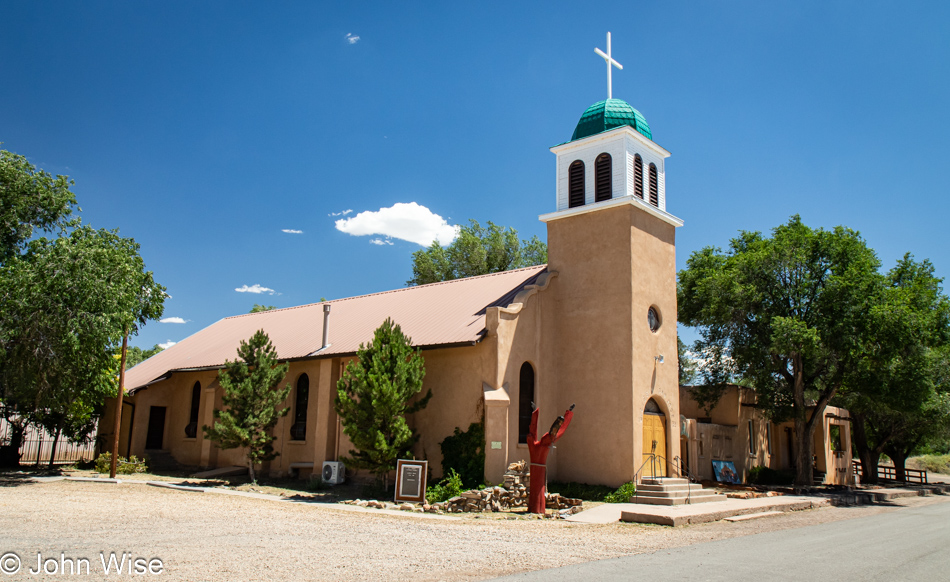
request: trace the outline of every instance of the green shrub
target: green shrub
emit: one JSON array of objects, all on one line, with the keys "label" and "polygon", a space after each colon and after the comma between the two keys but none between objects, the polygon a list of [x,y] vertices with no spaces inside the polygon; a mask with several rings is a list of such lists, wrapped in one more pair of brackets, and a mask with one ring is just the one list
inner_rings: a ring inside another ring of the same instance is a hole
[{"label": "green shrub", "polygon": [[747,481],[749,484],[768,485],[790,485],[794,483],[794,473],[788,470],[777,470],[764,466],[754,466],[748,471]]},{"label": "green shrub", "polygon": [[935,473],[946,474],[950,474],[950,455],[922,455],[922,456],[910,458],[906,463],[908,467]]},{"label": "green shrub", "polygon": [[[127,459],[120,456],[117,461],[116,474],[124,474],[147,473],[147,463],[146,459],[139,459],[133,455]],[[109,473],[111,466],[111,453],[107,452],[99,455],[95,462],[95,471],[98,473]]]},{"label": "green shrub", "polygon": [[322,479],[322,475],[312,475],[308,480],[306,484],[306,489],[313,492],[322,491],[329,489],[330,485]]},{"label": "green shrub", "polygon": [[426,489],[426,498],[427,502],[432,503],[445,501],[459,495],[463,490],[463,483],[461,478],[457,472],[453,469],[449,469],[448,475],[441,481],[435,485],[431,486]]},{"label": "green shrub", "polygon": [[440,443],[442,455],[442,475],[450,475],[449,471],[453,470],[458,473],[464,487],[473,488],[484,481],[485,447],[485,432],[483,423],[472,423],[466,432],[461,432],[459,427],[454,428],[454,434],[447,437]]},{"label": "green shrub", "polygon": [[603,499],[604,502],[609,503],[629,503],[631,497],[636,493],[636,486],[634,482],[629,482],[622,485],[612,493],[608,493]]},{"label": "green shrub", "polygon": [[605,485],[590,485],[585,483],[569,482],[560,482],[552,481],[547,485],[547,490],[551,492],[558,493],[565,497],[581,499],[585,501],[589,501],[598,502],[603,500],[607,495],[612,493],[615,490]]}]

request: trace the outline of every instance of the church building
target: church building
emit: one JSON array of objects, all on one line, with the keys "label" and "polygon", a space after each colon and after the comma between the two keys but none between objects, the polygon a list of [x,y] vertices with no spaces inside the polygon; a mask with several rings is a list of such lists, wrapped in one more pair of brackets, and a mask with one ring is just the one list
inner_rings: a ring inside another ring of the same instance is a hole
[{"label": "church building", "polygon": [[[426,369],[423,391],[434,393],[427,407],[412,416],[410,423],[421,436],[414,450],[416,458],[428,459],[433,476],[440,474],[440,442],[458,427],[465,431],[472,422],[485,422],[486,482],[499,482],[509,463],[528,458],[526,439],[533,401],[541,410],[541,427],[546,427],[572,404],[576,404],[574,420],[548,459],[548,479],[614,485],[668,471],[669,464],[643,464],[652,452],[675,465],[680,454],[680,417],[677,357],[675,231],[684,223],[666,210],[665,161],[671,154],[655,142],[645,118],[624,100],[609,98],[584,110],[568,141],[551,148],[556,158],[556,190],[552,206],[539,219],[546,224],[549,264],[534,267],[222,319],[128,371],[119,453],[123,455],[163,451],[182,465],[211,468],[246,464],[243,450],[222,450],[203,436],[202,426],[213,423],[213,410],[223,405],[217,376],[226,359],[235,359],[237,346],[260,328],[269,334],[281,360],[290,363],[286,382],[294,386],[286,404],[291,410],[275,427],[277,459],[264,465],[262,472],[279,475],[311,471],[347,455],[351,447],[334,411],[335,386],[346,364],[386,317],[392,318],[422,351]],[[106,412],[100,433],[111,443],[112,410]]]}]

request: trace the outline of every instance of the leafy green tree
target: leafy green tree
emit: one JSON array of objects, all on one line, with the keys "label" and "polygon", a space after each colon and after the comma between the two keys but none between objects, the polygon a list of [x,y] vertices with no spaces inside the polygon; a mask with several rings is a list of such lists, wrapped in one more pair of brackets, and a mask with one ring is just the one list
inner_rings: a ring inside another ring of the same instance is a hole
[{"label": "leafy green tree", "polygon": [[943,395],[950,389],[948,350],[950,339],[950,300],[942,293],[941,284],[930,261],[917,262],[907,253],[886,276],[883,288],[875,296],[865,316],[868,331],[865,345],[848,377],[849,388],[835,403],[847,408],[851,415],[855,449],[864,469],[864,483],[877,482],[877,466],[882,452],[891,457],[903,478],[903,462],[917,447],[947,430]]},{"label": "leafy green tree", "polygon": [[679,384],[682,385],[691,385],[696,379],[698,375],[697,370],[698,367],[696,363],[691,357],[684,342],[677,335]]},{"label": "leafy green tree", "polygon": [[535,236],[528,240],[519,240],[517,231],[512,228],[501,227],[489,221],[486,228],[474,220],[470,220],[470,225],[460,227],[459,236],[446,248],[435,242],[427,249],[413,252],[413,277],[406,285],[419,285],[481,275],[547,263],[547,245]]},{"label": "leafy green tree", "polygon": [[127,347],[126,368],[127,370],[155,355],[165,349],[156,343],[152,348],[144,349],[135,346]]},{"label": "leafy green tree", "polygon": [[116,387],[112,380],[117,371],[114,357],[125,331],[136,335],[140,326],[162,315],[165,290],[145,267],[134,240],[120,237],[116,231],[97,230],[87,226],[77,226],[69,232],[54,239],[41,238],[28,242],[25,251],[7,262],[0,270],[0,353],[0,386],[7,411],[38,423],[55,435],[51,463],[60,435],[80,441],[88,437],[101,413],[107,396],[116,396]]},{"label": "leafy green tree", "polygon": [[74,183],[65,176],[53,176],[29,163],[26,157],[0,149],[0,266],[19,253],[27,241],[32,238],[36,230],[48,232],[66,227],[68,218],[77,204],[75,196],[69,189]]},{"label": "leafy green tree", "polygon": [[897,480],[902,481],[906,480],[906,463],[907,459],[929,441],[934,440],[946,441],[950,436],[950,393],[934,391],[919,410],[912,414],[904,413],[899,413],[892,417],[902,421],[896,435],[887,441],[883,450],[893,461]]},{"label": "leafy green tree", "polygon": [[388,318],[375,330],[373,340],[367,345],[360,344],[356,359],[349,362],[337,385],[335,408],[340,417],[344,432],[357,449],[349,451],[350,457],[343,460],[348,467],[370,470],[387,487],[387,473],[395,468],[397,459],[407,454],[420,437],[407,425],[406,416],[424,408],[431,397],[431,390],[423,397],[411,402],[421,390],[425,373],[424,360],[417,349],[413,349],[410,338],[404,335],[400,327]]},{"label": "leafy green tree", "polygon": [[242,340],[237,351],[239,359],[225,362],[225,367],[219,374],[219,382],[223,390],[223,409],[214,411],[215,422],[212,427],[203,426],[204,434],[223,449],[244,448],[247,452],[249,472],[252,482],[256,482],[255,465],[278,457],[271,444],[276,438],[270,433],[280,417],[287,415],[288,408],[281,406],[290,394],[291,384],[279,389],[279,384],[286,375],[289,368],[288,364],[278,364],[277,353],[268,336],[263,330],[259,330],[247,341]]},{"label": "leafy green tree", "polygon": [[249,313],[255,313],[267,311],[271,310],[276,309],[276,306],[271,306],[259,304],[255,303],[251,309]]},{"label": "leafy green tree", "polygon": [[[103,407],[105,396],[115,394],[113,355],[126,330],[134,335],[145,322],[161,315],[165,293],[146,270],[135,241],[119,237],[117,231],[95,230],[70,217],[78,209],[69,178],[38,170],[22,156],[0,150],[0,357],[0,401],[4,414],[14,427],[11,449],[18,450],[26,425],[34,421],[55,434],[51,455],[52,459],[60,436],[81,441],[89,436]],[[38,233],[55,233],[56,238],[34,238]]]},{"label": "leafy green tree", "polygon": [[878,258],[855,231],[839,226],[829,231],[806,227],[796,215],[789,222],[774,229],[770,239],[757,232],[743,232],[731,242],[727,253],[711,246],[691,254],[685,270],[679,272],[678,297],[680,323],[700,328],[699,351],[712,358],[703,369],[707,385],[721,386],[731,372],[746,379],[756,389],[758,402],[773,419],[791,418],[794,422],[796,485],[812,484],[813,436],[831,399],[839,393],[867,342],[867,313],[881,285]]}]

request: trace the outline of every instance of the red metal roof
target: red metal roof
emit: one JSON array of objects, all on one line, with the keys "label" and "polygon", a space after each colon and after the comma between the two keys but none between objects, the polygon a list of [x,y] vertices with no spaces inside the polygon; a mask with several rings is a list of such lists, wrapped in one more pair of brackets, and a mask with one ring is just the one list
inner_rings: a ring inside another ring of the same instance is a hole
[{"label": "red metal roof", "polygon": [[[133,391],[156,381],[170,372],[190,369],[222,367],[226,359],[235,359],[239,341],[248,339],[260,328],[268,334],[281,360],[311,357],[319,358],[355,353],[360,345],[371,340],[374,330],[389,316],[418,347],[473,343],[481,339],[485,330],[485,311],[488,307],[508,305],[522,288],[533,283],[547,266],[542,265],[521,269],[294,307],[228,317],[215,323],[135,366],[126,373],[125,387]],[[322,344],[323,304],[330,304],[328,348],[315,354]]]}]

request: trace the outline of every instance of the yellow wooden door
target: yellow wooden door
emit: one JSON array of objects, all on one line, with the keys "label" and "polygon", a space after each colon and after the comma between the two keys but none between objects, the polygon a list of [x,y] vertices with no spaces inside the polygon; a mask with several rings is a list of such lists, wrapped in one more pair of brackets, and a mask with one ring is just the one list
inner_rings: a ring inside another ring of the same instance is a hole
[{"label": "yellow wooden door", "polygon": [[[667,476],[666,467],[666,455],[667,457],[665,415],[649,413],[643,413],[643,458],[642,462],[647,464],[643,467],[642,476],[646,478]],[[649,462],[652,451],[658,456],[654,462]]]}]

